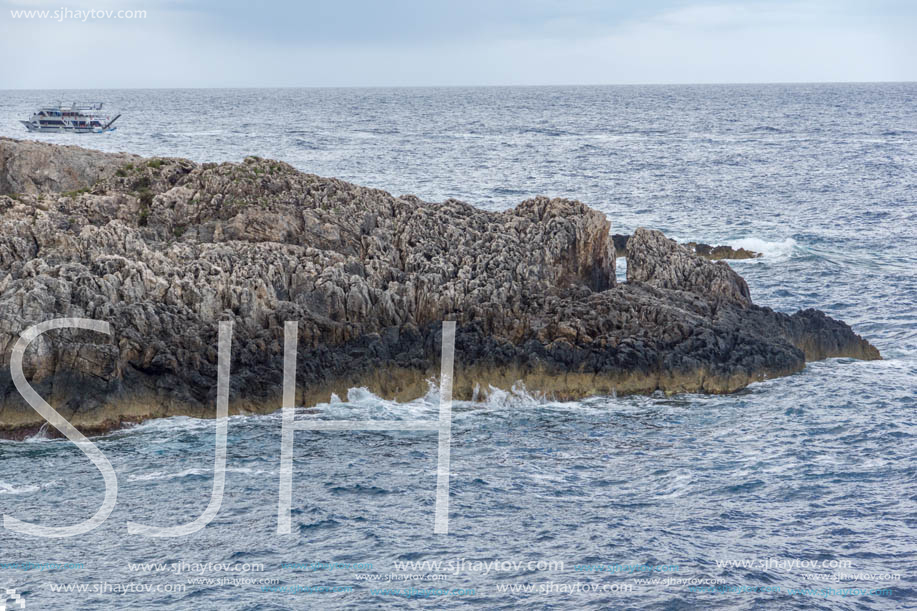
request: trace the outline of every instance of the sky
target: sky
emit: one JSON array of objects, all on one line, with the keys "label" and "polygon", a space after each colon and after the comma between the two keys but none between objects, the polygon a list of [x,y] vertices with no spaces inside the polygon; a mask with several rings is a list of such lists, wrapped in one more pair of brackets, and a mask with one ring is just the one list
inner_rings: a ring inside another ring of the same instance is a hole
[{"label": "sky", "polygon": [[[160,0],[0,1],[0,89],[215,87],[425,86],[908,81],[917,81],[917,3],[912,0],[715,1],[665,0],[341,0],[326,1]],[[143,18],[84,17],[86,11],[145,11]],[[19,11],[50,11],[47,18],[23,16]]]}]

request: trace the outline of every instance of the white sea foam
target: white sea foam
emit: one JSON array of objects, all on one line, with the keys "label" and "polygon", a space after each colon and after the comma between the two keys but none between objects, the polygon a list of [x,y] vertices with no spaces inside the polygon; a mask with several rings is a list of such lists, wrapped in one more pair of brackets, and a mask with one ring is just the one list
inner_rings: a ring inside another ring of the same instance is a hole
[{"label": "white sea foam", "polygon": [[[529,391],[521,381],[517,381],[508,391],[494,387],[489,385],[486,394],[485,406],[491,408],[502,408],[511,407],[515,408],[545,405],[548,401],[544,394]],[[480,390],[476,388],[476,395],[480,394]]]},{"label": "white sea foam", "polygon": [[792,256],[794,252],[798,250],[799,246],[793,238],[787,238],[781,241],[768,241],[753,237],[727,241],[727,245],[735,249],[742,248],[760,253],[767,259],[786,259]]},{"label": "white sea foam", "polygon": [[[428,380],[428,391],[424,396],[405,402],[385,399],[363,387],[350,388],[345,400],[333,394],[327,403],[319,403],[309,410],[308,417],[318,417],[324,419],[357,420],[432,420],[438,419],[440,395],[438,387],[432,380]],[[516,410],[525,408],[558,406],[567,409],[577,406],[578,402],[562,403],[551,400],[543,394],[529,391],[522,382],[516,382],[510,389],[506,390],[490,386],[485,389],[476,386],[472,401],[455,401],[455,407],[500,411],[509,409]],[[461,415],[453,413],[454,419]]]},{"label": "white sea foam", "polygon": [[213,136],[225,134],[225,130],[208,130],[206,131],[190,131],[174,132],[169,135],[182,136],[193,136],[197,137],[204,136]]},{"label": "white sea foam", "polygon": [[[726,245],[736,249],[741,248],[762,254],[764,259],[772,261],[776,259],[786,259],[790,257],[801,248],[793,238],[788,238],[778,241],[769,241],[754,237],[750,237],[724,241],[719,239],[694,236],[690,237],[671,234],[666,234],[667,237],[681,244],[692,242],[709,244],[713,246],[720,245]],[[755,261],[751,259],[746,261]]]},{"label": "white sea foam", "polygon": [[28,437],[23,440],[25,442],[40,442],[52,440],[52,438],[48,432],[49,426],[46,421],[39,429],[36,433]]},{"label": "white sea foam", "polygon": [[[174,417],[151,419],[124,429],[120,429],[112,432],[111,434],[118,434],[127,431],[139,433],[162,432],[166,433],[177,432],[182,432],[212,429],[215,424],[215,418],[196,418],[184,416],[174,416]],[[234,423],[251,417],[247,415],[235,415],[228,418],[230,427]]]},{"label": "white sea foam", "polygon": [[[213,466],[207,467],[190,468],[182,471],[176,472],[155,471],[138,475],[131,475],[127,477],[128,481],[151,481],[175,479],[186,477],[203,475],[208,476],[213,473]],[[234,468],[228,467],[224,470],[228,473],[238,473],[254,475],[277,475],[274,471],[259,470],[242,467]]]},{"label": "white sea foam", "polygon": [[[338,420],[438,420],[440,396],[438,385],[429,378],[427,391],[423,396],[407,401],[385,399],[363,387],[349,388],[344,399],[333,393],[327,402],[297,408],[297,419],[316,418]],[[581,410],[593,411],[596,406],[588,399],[577,401],[558,401],[549,395],[528,389],[519,380],[508,390],[488,385],[486,388],[476,387],[471,401],[455,401],[454,405],[461,410],[453,413],[453,419],[471,417],[473,412],[519,412],[531,409],[557,410],[565,412]],[[108,437],[143,435],[147,444],[170,443],[181,433],[211,433],[216,420],[176,416],[151,420],[109,433]],[[229,429],[248,423],[259,426],[280,427],[282,413],[279,409],[273,413],[229,416]],[[179,478],[210,473],[211,466],[175,472],[158,471],[128,476],[129,482]],[[603,408],[607,407],[608,397],[595,397]],[[244,469],[235,469],[241,473],[248,472]]]},{"label": "white sea foam", "polygon": [[439,403],[439,390],[432,380],[428,380],[428,389],[425,395],[411,401],[403,402],[383,399],[364,387],[349,388],[345,401],[333,393],[328,403],[320,403],[314,406],[320,417],[346,420],[379,419],[409,420],[418,419],[434,419],[438,417]]},{"label": "white sea foam", "polygon": [[149,481],[180,478],[197,475],[205,475],[212,472],[212,469],[198,468],[192,468],[173,473],[159,471],[138,475],[132,475],[128,477],[128,481]]},{"label": "white sea foam", "polygon": [[0,494],[10,494],[14,495],[34,493],[40,490],[40,486],[36,485],[15,486],[15,485],[0,481]]}]

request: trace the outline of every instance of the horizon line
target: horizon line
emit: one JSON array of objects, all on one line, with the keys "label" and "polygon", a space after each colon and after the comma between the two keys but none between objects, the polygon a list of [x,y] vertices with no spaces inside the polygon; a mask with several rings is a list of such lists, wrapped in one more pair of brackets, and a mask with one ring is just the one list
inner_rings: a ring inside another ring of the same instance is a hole
[{"label": "horizon line", "polygon": [[760,85],[819,85],[872,84],[906,84],[917,83],[917,80],[886,81],[882,80],[852,80],[848,81],[772,81],[696,82],[641,82],[542,84],[509,84],[505,85],[487,84],[441,85],[284,85],[280,86],[260,85],[192,87],[180,86],[133,87],[32,88],[28,87],[0,88],[0,91],[55,91],[124,90],[216,90],[239,89],[450,89],[473,88],[562,88],[585,87],[624,87],[647,86],[651,87],[674,86],[715,86],[726,85],[737,86]]}]

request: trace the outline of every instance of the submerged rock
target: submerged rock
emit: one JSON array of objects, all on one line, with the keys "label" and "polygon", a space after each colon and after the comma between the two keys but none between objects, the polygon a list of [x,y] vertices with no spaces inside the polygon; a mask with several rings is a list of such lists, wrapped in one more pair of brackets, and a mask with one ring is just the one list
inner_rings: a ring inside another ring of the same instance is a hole
[{"label": "submerged rock", "polygon": [[[233,320],[231,411],[270,412],[280,408],[284,321],[299,321],[297,403],[308,406],[357,385],[399,400],[421,396],[438,373],[441,320],[457,320],[454,395],[470,399],[476,388],[507,388],[520,379],[528,388],[568,399],[610,392],[733,392],[755,381],[799,371],[807,360],[830,357],[879,358],[878,351],[844,324],[812,309],[789,316],[753,304],[745,281],[724,263],[710,263],[654,231],[639,229],[627,243],[628,283],[615,284],[615,244],[605,215],[576,201],[538,197],[504,212],[487,212],[455,200],[435,204],[300,172],[285,163],[249,157],[242,163],[198,164],[182,159],[136,159],[113,168],[109,155],[68,147],[41,155],[19,155],[41,144],[2,140],[0,158],[18,160],[0,167],[6,185],[33,185],[0,201],[0,429],[10,436],[43,424],[15,390],[9,372],[10,350],[23,329],[57,316],[108,320],[113,336],[73,330],[48,331],[26,351],[25,373],[37,391],[75,425],[86,430],[106,430],[124,422],[171,415],[213,416],[215,409],[218,321]],[[60,182],[29,179],[52,157],[62,173],[71,154],[78,188],[88,188],[97,167],[103,176],[88,192],[59,194]]]},{"label": "submerged rock", "polygon": [[698,255],[707,259],[714,260],[721,260],[725,259],[736,260],[748,259],[761,257],[762,254],[742,248],[734,249],[733,247],[725,245],[712,246],[708,244],[691,242],[686,242],[684,246]]},{"label": "submerged rock", "polygon": [[[712,246],[707,244],[694,242],[688,242],[683,244],[688,250],[708,260],[721,260],[725,259],[738,260],[762,257],[762,254],[742,248],[735,249],[726,245]],[[613,234],[612,237],[617,257],[626,257],[626,250],[627,244],[631,236],[626,234]]]}]

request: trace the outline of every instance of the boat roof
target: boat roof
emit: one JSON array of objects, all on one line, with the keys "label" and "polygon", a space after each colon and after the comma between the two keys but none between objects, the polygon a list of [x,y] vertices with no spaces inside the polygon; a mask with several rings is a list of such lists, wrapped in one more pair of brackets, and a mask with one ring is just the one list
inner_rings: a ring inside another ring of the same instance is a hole
[{"label": "boat roof", "polygon": [[66,106],[62,103],[44,105],[38,109],[40,110],[102,110],[103,102],[89,103],[85,103],[81,104],[74,101],[70,106]]}]

